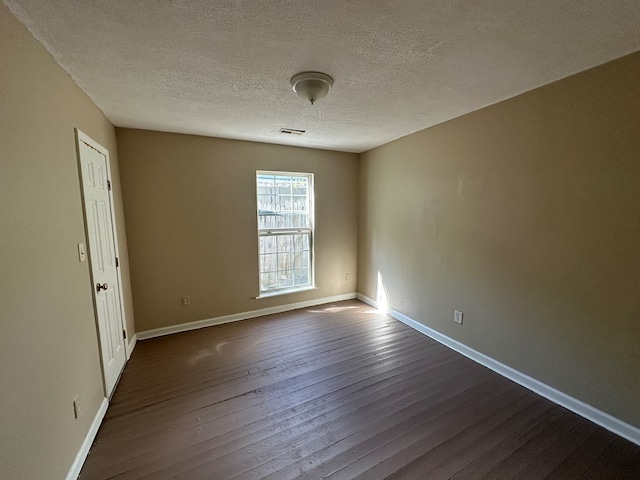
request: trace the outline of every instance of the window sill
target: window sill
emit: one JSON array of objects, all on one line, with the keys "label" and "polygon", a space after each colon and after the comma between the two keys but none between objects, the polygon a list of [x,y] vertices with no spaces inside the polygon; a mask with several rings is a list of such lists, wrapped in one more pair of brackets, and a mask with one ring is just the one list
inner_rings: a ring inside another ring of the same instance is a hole
[{"label": "window sill", "polygon": [[268,298],[278,296],[296,293],[313,290],[317,290],[319,288],[315,286],[307,286],[299,288],[282,290],[270,292],[265,292],[254,298],[259,299]]}]

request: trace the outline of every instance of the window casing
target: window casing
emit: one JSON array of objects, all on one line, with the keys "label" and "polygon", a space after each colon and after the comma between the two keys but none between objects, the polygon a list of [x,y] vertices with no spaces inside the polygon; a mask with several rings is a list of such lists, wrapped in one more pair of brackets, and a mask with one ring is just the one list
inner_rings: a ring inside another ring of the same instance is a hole
[{"label": "window casing", "polygon": [[259,245],[259,281],[260,295],[283,293],[314,287],[314,272],[313,245],[314,229],[313,174],[301,173],[258,171],[256,175],[257,199],[257,214]]}]

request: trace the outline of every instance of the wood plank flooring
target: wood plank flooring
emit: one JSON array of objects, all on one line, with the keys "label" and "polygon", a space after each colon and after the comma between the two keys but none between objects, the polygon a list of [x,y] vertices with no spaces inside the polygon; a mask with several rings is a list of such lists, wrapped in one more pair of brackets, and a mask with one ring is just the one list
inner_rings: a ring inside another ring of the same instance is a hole
[{"label": "wood plank flooring", "polygon": [[640,448],[494,373],[358,301],[346,301],[139,342],[125,370],[79,479],[216,479],[427,479],[431,480],[526,479],[640,479]]}]

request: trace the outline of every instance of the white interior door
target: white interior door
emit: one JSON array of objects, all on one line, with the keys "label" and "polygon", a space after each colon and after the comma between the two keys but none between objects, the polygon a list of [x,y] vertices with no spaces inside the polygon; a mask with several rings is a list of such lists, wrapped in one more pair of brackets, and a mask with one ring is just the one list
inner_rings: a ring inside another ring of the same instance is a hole
[{"label": "white interior door", "polygon": [[108,151],[83,134],[77,131],[78,149],[81,169],[86,227],[88,236],[90,265],[94,302],[98,328],[106,396],[110,397],[126,362],[126,354],[120,288],[116,262],[116,252],[114,219],[110,191]]}]

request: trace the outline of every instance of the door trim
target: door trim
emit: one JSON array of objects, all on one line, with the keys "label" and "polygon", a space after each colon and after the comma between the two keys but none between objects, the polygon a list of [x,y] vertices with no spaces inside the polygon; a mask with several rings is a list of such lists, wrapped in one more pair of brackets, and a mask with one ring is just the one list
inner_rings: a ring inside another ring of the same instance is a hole
[{"label": "door trim", "polygon": [[[85,243],[90,250],[89,239],[84,193],[84,184],[82,172],[82,167],[81,152],[80,148],[81,142],[105,156],[107,176],[108,180],[112,182],[109,151],[89,136],[77,128],[75,128],[76,148],[81,195],[81,200],[83,215],[85,234]],[[126,334],[126,339],[123,339],[125,350],[125,366],[130,356],[133,348],[129,348],[129,344],[132,338],[130,333],[127,328],[127,323],[124,305],[123,286],[121,271],[121,266],[116,267],[116,274],[118,285],[120,312],[122,323],[121,327]],[[110,213],[112,221],[115,254],[118,259],[121,259],[119,248],[117,228],[117,217],[114,206],[113,186],[108,191],[109,197],[109,201]],[[93,271],[91,263],[91,255],[87,255],[89,265],[89,269],[91,284],[92,298],[94,309],[94,319],[98,336],[100,335],[98,318],[96,308],[96,301],[94,285]],[[105,371],[101,360],[101,366],[103,374],[103,386],[105,393],[105,397],[109,398],[106,385]],[[98,337],[98,347],[101,348],[100,340]],[[99,358],[103,359],[101,353]],[[111,393],[116,390],[114,385],[114,388]]]}]

